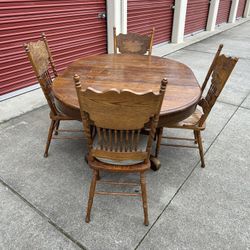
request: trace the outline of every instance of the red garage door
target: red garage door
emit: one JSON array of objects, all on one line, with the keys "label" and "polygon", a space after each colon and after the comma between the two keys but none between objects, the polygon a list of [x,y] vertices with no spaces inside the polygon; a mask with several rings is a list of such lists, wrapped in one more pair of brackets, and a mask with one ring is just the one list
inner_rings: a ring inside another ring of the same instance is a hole
[{"label": "red garage door", "polygon": [[243,15],[246,3],[246,0],[239,0],[239,3],[236,17],[239,18],[239,17],[243,17]]},{"label": "red garage door", "polygon": [[232,1],[230,0],[220,0],[219,7],[218,11],[216,24],[220,24],[223,23],[228,22],[228,20],[230,12],[231,5]]},{"label": "red garage door", "polygon": [[193,33],[199,31],[205,30],[207,22],[209,10],[209,0],[188,0],[187,5],[186,21],[185,26],[185,35]]},{"label": "red garage door", "polygon": [[151,29],[155,26],[155,31],[154,44],[158,44],[164,42],[171,41],[173,18],[173,11],[172,7],[174,3],[174,0],[157,0],[153,1],[149,0],[141,1],[143,0],[128,0],[128,14],[127,18],[128,32],[133,32],[142,34],[146,34],[150,33]]},{"label": "red garage door", "polygon": [[102,19],[98,19],[98,13],[105,11],[106,7],[105,0],[86,1],[74,0],[76,1],[64,0],[35,0],[31,1],[27,0],[9,0],[1,1],[0,10],[0,70],[1,74],[0,85],[0,94],[4,94],[24,87],[32,85],[37,82],[35,78],[22,46],[24,42],[35,41],[40,36],[41,32],[45,32],[52,51],[53,57],[58,70],[62,70],[70,63],[80,57],[90,55],[106,53],[106,21]]}]

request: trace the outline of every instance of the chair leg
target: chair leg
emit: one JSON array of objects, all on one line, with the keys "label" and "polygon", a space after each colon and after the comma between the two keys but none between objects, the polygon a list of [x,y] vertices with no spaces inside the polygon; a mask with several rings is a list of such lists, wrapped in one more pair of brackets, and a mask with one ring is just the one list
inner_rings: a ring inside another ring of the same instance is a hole
[{"label": "chair leg", "polygon": [[57,120],[56,125],[56,129],[54,134],[57,135],[58,135],[58,131],[60,124],[60,120]]},{"label": "chair leg", "polygon": [[100,180],[101,179],[100,175],[100,171],[98,169],[97,174],[97,180]]},{"label": "chair leg", "polygon": [[144,173],[140,173],[140,182],[141,186],[142,198],[143,203],[144,217],[144,225],[147,226],[149,225],[148,216],[147,198],[146,186],[146,182]]},{"label": "chair leg", "polygon": [[155,153],[155,157],[158,157],[159,152],[160,148],[161,140],[162,140],[163,128],[158,128],[156,134],[157,132],[157,140]]},{"label": "chair leg", "polygon": [[197,139],[199,150],[201,161],[201,167],[204,168],[205,166],[204,155],[202,142],[201,133],[202,132],[198,131],[196,132],[197,136]]},{"label": "chair leg", "polygon": [[55,120],[51,120],[51,124],[49,129],[47,141],[45,150],[44,157],[47,158],[48,156],[48,152],[49,148],[53,133],[56,123],[56,122]]},{"label": "chair leg", "polygon": [[198,143],[197,136],[197,131],[195,130],[193,131],[194,135],[194,139],[195,139],[194,143],[197,144]]},{"label": "chair leg", "polygon": [[90,215],[93,202],[94,195],[95,191],[97,178],[98,174],[98,171],[96,170],[94,170],[92,180],[90,187],[89,193],[89,197],[88,201],[87,210],[85,221],[87,223],[89,223],[90,219]]}]

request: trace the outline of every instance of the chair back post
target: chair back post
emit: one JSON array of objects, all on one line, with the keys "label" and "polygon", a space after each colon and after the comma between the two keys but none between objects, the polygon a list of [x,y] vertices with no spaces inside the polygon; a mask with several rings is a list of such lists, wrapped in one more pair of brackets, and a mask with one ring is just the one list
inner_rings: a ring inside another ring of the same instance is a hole
[{"label": "chair back post", "polygon": [[38,78],[41,87],[51,111],[54,116],[58,115],[58,111],[55,105],[53,93],[52,95],[52,82],[50,78],[48,76],[47,80],[46,77],[39,77],[39,80]]},{"label": "chair back post", "polygon": [[153,28],[151,34],[150,44],[148,53],[149,55],[150,57],[152,53],[153,42],[155,30],[155,28]]},{"label": "chair back post", "polygon": [[217,60],[212,72],[211,84],[206,96],[199,101],[198,105],[202,107],[203,111],[203,115],[201,117],[199,121],[199,126],[202,127],[208,116],[217,99],[219,96],[225,85],[238,60],[238,58],[234,57],[227,57],[223,54],[219,56],[218,56]]},{"label": "chair back post", "polygon": [[[80,112],[81,114],[82,122],[84,129],[85,136],[87,137],[88,149],[90,159],[93,160],[93,158],[91,152],[92,147],[93,143],[92,137],[91,134],[90,123],[89,116],[82,108],[81,102],[80,104]],[[73,78],[75,83],[75,86],[79,102],[81,99],[81,85],[80,78],[76,73]]]},{"label": "chair back post", "polygon": [[26,43],[24,43],[23,46],[26,53],[33,69],[35,73],[36,77],[38,80],[39,81],[40,74],[39,73],[33,59],[31,54],[30,52],[29,45]]},{"label": "chair back post", "polygon": [[114,42],[113,40],[114,44],[114,54],[117,54],[117,40],[116,31],[116,27],[113,27],[113,38]]},{"label": "chair back post", "polygon": [[[44,40],[38,40],[38,41],[34,43],[32,42],[23,44],[24,48],[33,69],[35,73],[37,79],[41,87],[46,99],[49,106],[51,110],[52,114],[56,116],[58,113],[57,109],[54,102],[54,97],[52,89],[52,78],[49,71],[48,65],[50,64],[52,68],[51,59],[51,55],[49,50],[48,45]],[[52,70],[55,77],[56,75],[55,66],[53,70],[53,67]]]},{"label": "chair back post", "polygon": [[224,45],[222,44],[220,44],[218,49],[212,62],[212,64],[211,64],[207,74],[201,88],[202,94],[204,90],[205,89],[209,79],[216,64],[218,58],[221,52]]},{"label": "chair back post", "polygon": [[159,121],[160,113],[161,108],[165,93],[167,84],[168,84],[168,81],[165,77],[161,82],[160,90],[159,92],[161,97],[160,98],[159,105],[157,109],[157,112],[152,119],[150,126],[150,134],[148,138],[147,146],[147,150],[148,156],[146,160],[145,159],[145,163],[147,163],[150,157],[152,144],[153,141],[155,136],[157,126]]},{"label": "chair back post", "polygon": [[49,59],[53,73],[56,78],[58,75],[57,71],[56,70],[52,55],[50,51],[49,47],[45,33],[42,33],[41,36],[43,41],[44,41],[49,57]]}]

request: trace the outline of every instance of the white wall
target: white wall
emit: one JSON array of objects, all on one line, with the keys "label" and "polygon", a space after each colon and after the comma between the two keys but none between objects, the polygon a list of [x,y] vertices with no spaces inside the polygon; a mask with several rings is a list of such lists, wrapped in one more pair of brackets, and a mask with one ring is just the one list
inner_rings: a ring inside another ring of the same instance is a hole
[{"label": "white wall", "polygon": [[108,48],[108,53],[113,53],[113,27],[116,27],[117,33],[126,33],[127,31],[127,0],[107,0],[107,28]]},{"label": "white wall", "polygon": [[172,37],[172,42],[175,43],[182,43],[184,39],[185,22],[186,18],[187,4],[187,0],[177,0],[175,1],[174,14],[173,26]]},{"label": "white wall", "polygon": [[239,3],[239,0],[232,0],[232,2],[230,12],[229,18],[228,22],[230,23],[234,23],[236,21],[236,17]]},{"label": "white wall", "polygon": [[250,0],[247,0],[246,5],[244,12],[243,17],[247,17],[250,16]]},{"label": "white wall", "polygon": [[215,30],[216,23],[220,0],[211,0],[210,3],[209,13],[208,18],[206,30],[208,31],[212,31]]}]

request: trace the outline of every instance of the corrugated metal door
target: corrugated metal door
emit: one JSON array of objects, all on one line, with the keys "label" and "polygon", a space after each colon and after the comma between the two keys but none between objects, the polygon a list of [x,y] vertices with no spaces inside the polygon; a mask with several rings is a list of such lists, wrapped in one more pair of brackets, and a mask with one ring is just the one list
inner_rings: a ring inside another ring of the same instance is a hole
[{"label": "corrugated metal door", "polygon": [[246,0],[239,0],[239,3],[236,17],[238,18],[243,16],[244,11],[246,3]]},{"label": "corrugated metal door", "polygon": [[195,32],[205,30],[207,22],[209,10],[209,4],[210,6],[209,0],[188,0],[187,5],[186,21],[185,26],[185,35],[194,33]]},{"label": "corrugated metal door", "polygon": [[228,22],[228,20],[230,12],[231,5],[232,1],[230,0],[220,0],[218,12],[217,17],[216,24],[220,24],[223,23]]},{"label": "corrugated metal door", "polygon": [[173,10],[172,6],[174,5],[174,0],[153,0],[155,1],[147,0],[144,1],[140,0],[128,0],[127,21],[128,28],[128,32],[133,32],[142,34],[146,34],[150,33],[151,29],[155,26],[155,31],[154,44],[158,44],[164,42],[171,41],[173,18]]},{"label": "corrugated metal door", "polygon": [[0,85],[0,94],[7,93],[33,84],[37,82],[32,71],[22,46],[24,42],[34,41],[39,37],[42,32],[45,32],[52,51],[53,57],[58,70],[62,70],[70,63],[78,58],[90,55],[106,53],[106,36],[106,20],[102,19],[98,19],[98,13],[102,12],[106,10],[106,5],[105,0],[86,1],[74,0],[76,1],[64,0],[35,0],[31,1],[27,0],[0,0],[0,70],[1,74]]}]

